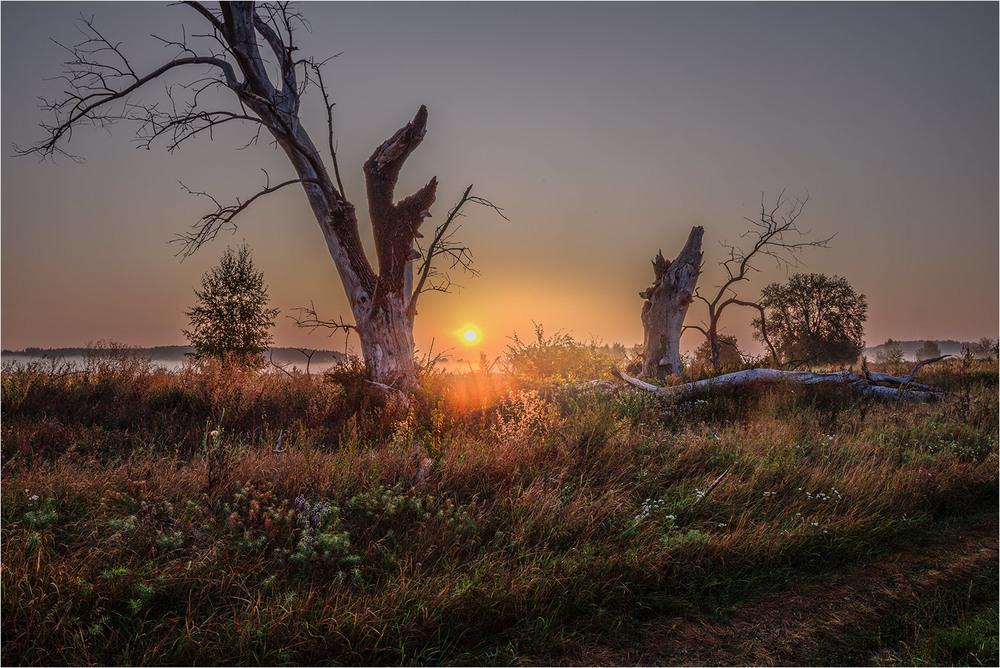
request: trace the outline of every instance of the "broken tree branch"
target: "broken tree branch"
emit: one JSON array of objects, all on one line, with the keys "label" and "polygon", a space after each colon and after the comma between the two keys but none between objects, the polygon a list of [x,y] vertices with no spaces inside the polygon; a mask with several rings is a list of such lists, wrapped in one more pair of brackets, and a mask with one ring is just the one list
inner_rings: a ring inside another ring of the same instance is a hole
[{"label": "broken tree branch", "polygon": [[[905,378],[898,378],[882,374],[855,374],[845,370],[837,372],[821,373],[772,369],[750,369],[671,387],[661,387],[647,383],[625,374],[616,368],[613,373],[623,381],[640,389],[677,401],[687,401],[709,392],[739,387],[788,383],[806,385],[844,387],[862,396],[883,399],[926,401],[943,397],[945,392],[936,388],[923,385],[918,389],[905,389],[905,384],[909,383],[917,369],[927,363],[939,361],[946,356],[922,362]],[[898,387],[885,387],[874,384],[887,381],[876,376],[888,376]]]}]

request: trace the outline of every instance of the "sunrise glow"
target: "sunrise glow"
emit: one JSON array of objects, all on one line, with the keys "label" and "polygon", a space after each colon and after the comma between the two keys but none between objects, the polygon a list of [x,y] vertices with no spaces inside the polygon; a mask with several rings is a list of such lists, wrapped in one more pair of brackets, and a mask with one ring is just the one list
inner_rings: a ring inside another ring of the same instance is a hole
[{"label": "sunrise glow", "polygon": [[478,339],[478,335],[475,330],[469,329],[464,332],[463,336],[466,341],[470,343],[474,342]]}]

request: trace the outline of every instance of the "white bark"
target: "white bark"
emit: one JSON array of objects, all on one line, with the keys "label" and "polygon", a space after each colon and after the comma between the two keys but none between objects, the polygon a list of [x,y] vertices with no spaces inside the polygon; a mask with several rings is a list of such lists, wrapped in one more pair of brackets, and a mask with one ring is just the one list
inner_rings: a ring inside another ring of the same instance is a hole
[{"label": "white bark", "polygon": [[[61,98],[46,106],[57,116],[54,124],[46,127],[48,137],[20,154],[56,155],[79,124],[91,123],[100,126],[122,120],[137,120],[147,145],[160,136],[171,140],[170,148],[226,122],[249,123],[270,134],[288,158],[298,178],[264,190],[238,205],[221,206],[203,218],[196,231],[185,237],[190,252],[198,248],[260,196],[294,183],[300,183],[321,229],[349,301],[371,380],[410,391],[417,385],[413,353],[413,312],[407,279],[417,230],[434,202],[437,182],[434,178],[415,193],[396,202],[394,189],[404,161],[421,142],[426,131],[427,110],[422,105],[413,119],[377,148],[364,166],[369,209],[377,255],[377,267],[366,258],[359,232],[355,206],[347,199],[338,173],[331,108],[318,61],[295,57],[294,28],[301,18],[295,8],[282,3],[261,9],[252,2],[224,2],[214,11],[197,2],[187,2],[212,28],[171,44],[183,53],[143,76],[137,75],[117,44],[106,40],[87,19],[82,19],[87,40],[73,48],[65,79],[67,88]],[[299,117],[300,95],[313,82],[321,89],[327,109],[328,135],[332,174]],[[137,97],[141,87],[192,66],[208,71],[202,77],[166,89],[170,104],[146,103]],[[229,87],[239,104],[220,102],[216,109],[201,92]],[[298,81],[299,74],[311,72],[316,80]],[[191,92],[185,100],[180,90]]]},{"label": "white bark", "polygon": [[[769,369],[751,369],[723,375],[713,378],[671,387],[659,387],[629,376],[616,369],[616,375],[631,385],[677,401],[686,401],[709,392],[753,385],[766,385],[789,384],[839,386],[863,396],[886,399],[925,401],[943,397],[944,391],[920,384],[920,389],[912,390],[898,383],[901,379],[885,374],[876,374],[893,379],[899,386],[894,388],[875,385],[876,379],[847,371],[823,373]],[[911,378],[915,370],[906,378]]]},{"label": "white bark", "polygon": [[660,252],[653,261],[655,283],[639,295],[646,300],[643,305],[641,315],[644,331],[643,358],[643,375],[647,377],[663,378],[672,374],[679,374],[683,368],[679,348],[684,321],[700,272],[702,256],[701,247],[703,227],[693,227],[684,247],[673,262],[665,260]]}]

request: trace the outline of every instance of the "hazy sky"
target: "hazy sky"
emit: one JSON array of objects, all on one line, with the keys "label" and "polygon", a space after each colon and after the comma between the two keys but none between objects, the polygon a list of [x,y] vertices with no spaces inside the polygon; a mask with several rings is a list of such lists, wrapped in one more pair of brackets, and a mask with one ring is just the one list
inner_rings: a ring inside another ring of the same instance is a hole
[{"label": "hazy sky", "polygon": [[[440,184],[432,222],[439,221],[468,184],[504,209],[511,222],[471,208],[459,236],[472,247],[481,278],[456,280],[464,286],[456,295],[425,294],[416,327],[418,349],[455,347],[457,356],[477,357],[460,344],[456,333],[467,323],[479,327],[485,352],[498,355],[512,333],[530,334],[533,320],[581,338],[631,344],[642,340],[639,293],[652,279],[650,260],[659,248],[673,258],[693,225],[705,226],[703,293],[720,283],[721,241],[737,241],[765,197],[811,195],[799,224],[819,236],[836,235],[831,249],[807,251],[804,270],[842,275],[869,298],[868,341],[998,336],[998,10],[997,3],[718,3],[310,3],[301,7],[312,29],[298,33],[302,53],[323,57],[344,52],[330,63],[341,164],[348,196],[365,212],[362,164],[375,147],[411,118],[421,103],[429,106],[428,136],[405,165],[397,194],[408,194],[437,174]],[[351,316],[332,262],[302,193],[286,188],[245,213],[236,236],[224,235],[181,264],[167,242],[206,212],[205,202],[182,192],[178,181],[226,200],[250,196],[263,182],[262,167],[278,182],[292,174],[282,155],[266,145],[239,152],[251,130],[232,130],[175,152],[136,150],[131,126],[77,131],[69,148],[87,163],[11,158],[11,146],[39,139],[37,97],[58,95],[64,54],[51,40],[78,42],[74,18],[86,15],[146,68],[170,54],[148,35],[175,37],[205,29],[198,16],[187,7],[145,3],[2,3],[2,346],[77,346],[103,338],[142,346],[178,344],[201,277],[229,246],[248,241],[281,315],[275,343],[341,349],[344,340],[297,330],[283,315],[312,301],[325,317]],[[739,294],[749,299],[785,273],[764,262]],[[733,309],[723,327],[752,349],[749,316]],[[305,117],[317,144],[325,143],[322,108],[313,97]],[[705,317],[697,302],[687,316],[692,323]],[[694,348],[700,335],[689,334],[683,347]]]}]

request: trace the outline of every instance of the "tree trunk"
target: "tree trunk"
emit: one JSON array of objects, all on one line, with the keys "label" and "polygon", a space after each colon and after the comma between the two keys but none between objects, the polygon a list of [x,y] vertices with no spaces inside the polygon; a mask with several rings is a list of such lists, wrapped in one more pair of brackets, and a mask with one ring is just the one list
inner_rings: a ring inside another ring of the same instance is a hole
[{"label": "tree trunk", "polygon": [[412,323],[408,320],[406,305],[398,295],[391,295],[384,299],[381,308],[371,311],[369,317],[356,319],[356,325],[366,365],[370,376],[373,380],[398,389],[405,393],[409,393],[418,388],[414,358],[414,341],[412,333]]},{"label": "tree trunk", "polygon": [[[373,272],[361,247],[355,208],[343,196],[321,216],[330,199],[321,189],[304,183],[350,303],[368,374],[371,380],[407,392],[419,388],[414,360],[413,320],[409,312],[412,287],[412,260],[420,255],[412,248],[414,239],[422,222],[435,200],[437,183],[435,178],[414,194],[394,203],[394,190],[403,162],[421,142],[426,129],[427,110],[422,105],[413,120],[398,131],[375,150],[364,166],[367,185],[369,212],[372,223],[378,259],[378,273]],[[288,151],[302,178],[311,178],[314,173],[312,163],[301,159],[293,152]]]},{"label": "tree trunk", "polygon": [[[855,374],[846,370],[837,372],[821,373],[767,369],[749,369],[695,382],[669,387],[661,387],[643,382],[614,369],[615,376],[636,387],[676,401],[688,401],[715,391],[723,391],[738,387],[787,384],[816,385],[845,388],[865,397],[890,400],[927,401],[945,397],[946,393],[940,389],[912,382],[912,377],[924,363],[920,363],[907,377],[895,377],[888,374],[870,372],[865,368],[863,374]],[[925,361],[929,363],[940,361],[948,355]],[[894,387],[876,385],[880,382],[889,383]]]},{"label": "tree trunk", "polygon": [[[296,10],[285,6],[257,8],[253,2],[221,2],[215,11],[193,1],[184,3],[199,13],[212,29],[205,35],[219,45],[199,54],[191,44],[171,42],[183,52],[143,76],[137,75],[116,44],[107,40],[84,18],[86,40],[73,49],[66,80],[68,88],[61,100],[49,106],[58,116],[55,124],[46,127],[49,138],[20,153],[50,156],[61,152],[59,140],[68,141],[77,124],[104,126],[119,120],[138,120],[148,144],[158,137],[172,138],[172,147],[228,121],[259,123],[284,151],[299,178],[268,186],[249,199],[228,207],[216,203],[217,210],[203,217],[196,231],[186,238],[192,251],[213,238],[255,199],[297,182],[303,188],[345,289],[356,324],[352,326],[358,333],[370,380],[408,391],[418,387],[413,355],[412,260],[420,255],[412,246],[435,198],[437,182],[435,177],[415,193],[396,202],[394,189],[404,162],[422,140],[426,131],[427,109],[421,105],[414,118],[376,149],[364,166],[369,210],[377,256],[377,268],[367,258],[360,238],[356,208],[345,196],[337,164],[331,103],[321,73],[322,63],[294,55],[293,25],[302,19]],[[309,84],[320,87],[327,113],[328,145],[333,174],[300,120],[300,96]],[[133,95],[139,88],[193,65],[214,73],[175,87],[192,92],[189,100],[172,99],[173,84],[166,85],[170,104],[144,103]],[[203,92],[228,87],[239,100],[239,108],[212,108]],[[102,62],[103,57],[113,58],[115,63]]]},{"label": "tree trunk", "polygon": [[700,272],[702,256],[701,247],[704,228],[697,226],[692,228],[685,246],[672,263],[664,259],[660,251],[652,262],[654,270],[654,284],[639,295],[646,300],[642,308],[641,317],[644,329],[643,362],[642,376],[661,379],[671,374],[679,374],[683,367],[679,350],[680,339],[684,321]]}]

